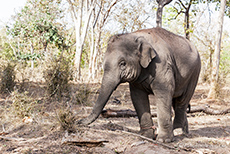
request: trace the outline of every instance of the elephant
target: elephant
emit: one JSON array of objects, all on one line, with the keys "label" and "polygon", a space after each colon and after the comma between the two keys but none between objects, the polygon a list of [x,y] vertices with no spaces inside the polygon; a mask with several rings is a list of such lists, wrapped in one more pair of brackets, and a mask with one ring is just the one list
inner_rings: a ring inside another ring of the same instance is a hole
[{"label": "elephant", "polygon": [[[111,37],[108,42],[104,58],[104,72],[98,98],[89,116],[78,121],[78,124],[88,125],[96,120],[102,111],[108,100],[113,92],[117,88],[119,84],[127,82],[129,83],[130,94],[132,102],[137,114],[140,126],[140,131],[146,137],[154,139],[155,137],[154,126],[150,111],[149,95],[153,95],[154,99],[156,102],[157,112],[158,134],[156,139],[161,142],[172,142],[174,138],[173,130],[177,128],[181,128],[184,134],[188,134],[187,108],[195,90],[199,77],[201,66],[200,56],[195,46],[190,41],[183,37],[168,31],[162,28],[157,27],[155,28],[139,30],[131,33],[118,34]],[[172,108],[174,111],[174,120],[172,116]]]}]

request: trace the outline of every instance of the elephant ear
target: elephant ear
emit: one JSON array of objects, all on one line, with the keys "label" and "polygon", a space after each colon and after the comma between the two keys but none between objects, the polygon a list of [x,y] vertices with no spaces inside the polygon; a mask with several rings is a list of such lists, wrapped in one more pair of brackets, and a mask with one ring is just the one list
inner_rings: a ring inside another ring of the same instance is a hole
[{"label": "elephant ear", "polygon": [[140,63],[143,68],[147,68],[148,66],[152,60],[152,59],[156,57],[156,52],[153,48],[147,41],[147,40],[142,37],[139,37],[135,40],[139,43],[138,48],[139,51],[141,56],[140,57]]}]

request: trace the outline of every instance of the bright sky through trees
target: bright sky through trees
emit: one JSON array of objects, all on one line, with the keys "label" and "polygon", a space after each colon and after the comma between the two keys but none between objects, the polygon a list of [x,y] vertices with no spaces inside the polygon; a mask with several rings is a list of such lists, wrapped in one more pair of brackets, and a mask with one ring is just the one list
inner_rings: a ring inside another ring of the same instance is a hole
[{"label": "bright sky through trees", "polygon": [[[6,25],[6,23],[10,20],[12,15],[14,15],[18,12],[20,11],[20,10],[25,4],[27,0],[1,0],[0,5],[0,27]],[[226,17],[224,20],[224,30],[230,31],[230,29],[228,28],[230,25],[230,19]],[[213,10],[212,13],[217,15],[218,14],[217,12]],[[169,5],[175,4],[173,3]],[[154,14],[153,16],[155,16]]]},{"label": "bright sky through trees", "polygon": [[4,25],[4,24],[10,20],[11,16],[16,14],[16,11],[17,13],[20,9],[21,8],[24,6],[27,0],[1,0],[0,5],[0,26]]}]

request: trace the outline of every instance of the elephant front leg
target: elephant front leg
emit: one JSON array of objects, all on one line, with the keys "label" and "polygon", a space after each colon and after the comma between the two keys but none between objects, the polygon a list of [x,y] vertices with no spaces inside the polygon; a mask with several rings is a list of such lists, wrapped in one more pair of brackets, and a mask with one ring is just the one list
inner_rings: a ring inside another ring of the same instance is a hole
[{"label": "elephant front leg", "polygon": [[160,98],[158,95],[157,100],[157,112],[158,126],[159,128],[158,133],[157,140],[161,142],[172,142],[173,140],[174,135],[173,134],[173,127],[171,113],[172,102],[169,96],[171,95],[166,95],[162,96],[161,94]]},{"label": "elephant front leg", "polygon": [[149,102],[148,95],[145,91],[141,90],[130,84],[130,88],[131,96],[132,101],[138,116],[140,127],[140,134],[144,136],[152,139],[156,139],[155,128],[152,119],[150,111],[150,106]]}]

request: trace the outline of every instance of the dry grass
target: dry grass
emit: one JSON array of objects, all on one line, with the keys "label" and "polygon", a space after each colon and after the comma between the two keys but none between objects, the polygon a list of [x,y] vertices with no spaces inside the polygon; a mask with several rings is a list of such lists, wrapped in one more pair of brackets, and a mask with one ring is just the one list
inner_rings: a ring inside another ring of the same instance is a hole
[{"label": "dry grass", "polygon": [[16,90],[11,93],[10,98],[12,102],[11,106],[12,108],[12,113],[16,114],[18,117],[23,118],[27,116],[28,117],[30,117],[33,113],[35,109],[36,104],[37,106],[37,101],[35,99],[30,96],[29,96],[27,91],[23,93],[20,93]]},{"label": "dry grass", "polygon": [[75,123],[76,119],[76,115],[74,115],[72,111],[68,108],[61,108],[56,111],[56,115],[58,122],[60,125],[61,130],[67,130],[69,132],[74,132],[76,131],[76,127]]},{"label": "dry grass", "polygon": [[77,104],[85,105],[89,105],[89,97],[92,92],[92,88],[91,90],[90,87],[86,84],[82,84],[81,86],[80,84],[76,93],[75,97]]},{"label": "dry grass", "polygon": [[50,97],[57,96],[60,98],[62,97],[63,93],[68,93],[69,87],[68,83],[72,78],[71,64],[69,60],[67,58],[63,57],[55,58],[54,56],[50,56],[49,58],[48,56],[44,64],[43,77],[44,77],[47,89],[47,93]]},{"label": "dry grass", "polygon": [[0,68],[1,71],[0,76],[0,92],[3,93],[7,93],[11,92],[14,88],[15,84],[15,64],[13,62],[9,61],[1,61]]}]

